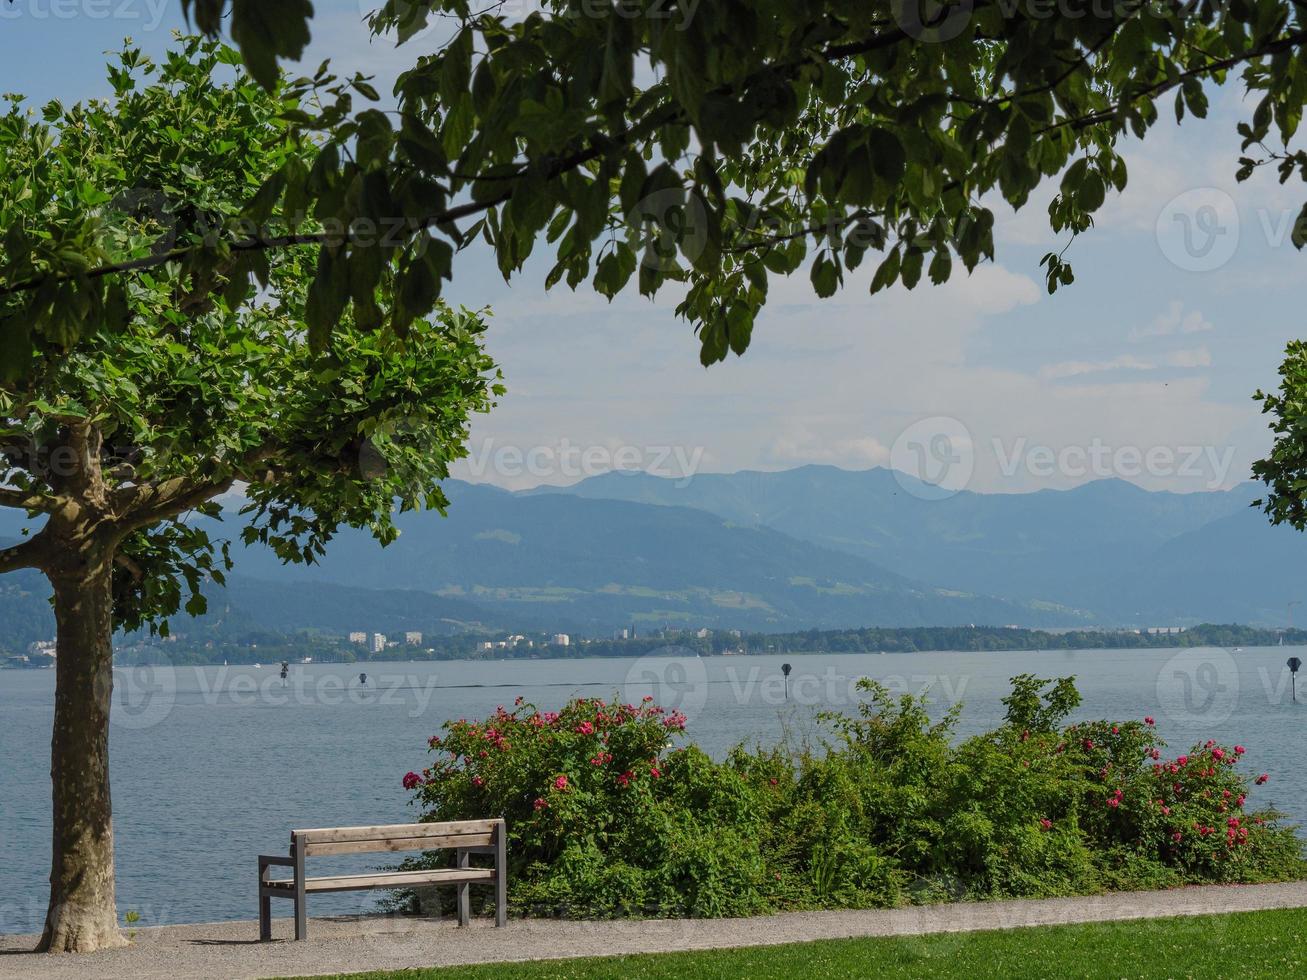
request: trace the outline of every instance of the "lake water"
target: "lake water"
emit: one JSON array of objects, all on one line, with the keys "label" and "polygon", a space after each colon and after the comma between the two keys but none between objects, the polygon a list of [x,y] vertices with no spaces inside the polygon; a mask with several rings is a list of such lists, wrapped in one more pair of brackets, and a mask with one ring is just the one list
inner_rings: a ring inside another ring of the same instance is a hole
[{"label": "lake water", "polygon": [[[285,853],[291,828],[415,821],[400,778],[427,763],[426,741],[448,719],[480,717],[520,695],[543,709],[555,709],[575,694],[637,701],[646,694],[688,713],[688,736],[716,755],[738,742],[802,741],[819,735],[815,714],[823,709],[854,710],[853,682],[864,675],[915,693],[929,685],[936,711],[963,700],[963,735],[997,724],[1010,676],[1027,672],[1046,677],[1074,675],[1085,699],[1079,717],[1129,719],[1152,715],[1175,752],[1210,737],[1247,746],[1246,772],[1271,774],[1270,783],[1254,790],[1250,805],[1273,804],[1299,821],[1307,821],[1307,782],[1302,773],[1307,704],[1293,704],[1286,658],[1304,650],[1279,647],[1243,650],[1021,652],[614,659],[294,666],[284,687],[276,666],[117,670],[111,748],[120,912],[137,911],[144,925],[255,917],[257,853]],[[48,750],[53,708],[54,671],[0,671],[0,933],[39,931],[44,917],[50,852]],[[313,914],[373,910],[376,894],[318,896],[310,903]],[[315,868],[364,868],[385,864],[386,855],[317,861]],[[788,702],[780,664],[792,662]],[[276,903],[273,914],[289,913],[289,903]]]}]

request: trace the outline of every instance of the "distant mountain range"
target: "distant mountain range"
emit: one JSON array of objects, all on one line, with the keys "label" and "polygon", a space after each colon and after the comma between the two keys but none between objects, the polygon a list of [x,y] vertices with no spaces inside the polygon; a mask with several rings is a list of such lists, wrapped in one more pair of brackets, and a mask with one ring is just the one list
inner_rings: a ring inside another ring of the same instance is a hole
[{"label": "distant mountain range", "polygon": [[[400,540],[383,550],[364,532],[343,531],[317,567],[282,566],[267,550],[234,548],[238,566],[226,595],[215,589],[209,618],[236,626],[329,629],[410,628],[432,633],[482,628],[601,633],[619,626],[700,625],[770,631],[867,626],[1006,624],[1041,627],[1191,624],[1202,621],[1284,625],[1290,601],[1307,600],[1307,539],[1293,530],[1272,527],[1249,505],[1258,493],[1250,484],[1225,492],[1181,494],[1147,492],[1123,481],[1099,481],[1071,490],[1016,494],[961,493],[942,499],[887,469],[853,471],[811,466],[775,473],[705,474],[683,482],[640,474],[610,474],[567,487],[516,493],[451,480],[449,518],[430,513],[402,515]],[[0,576],[0,628],[19,621],[39,629],[40,585]],[[15,533],[17,521],[0,513],[0,539]],[[218,532],[236,537],[234,522]]]},{"label": "distant mountain range", "polygon": [[798,539],[867,559],[906,576],[942,588],[987,593],[1022,602],[1051,602],[1114,624],[1214,621],[1284,624],[1289,601],[1307,600],[1307,537],[1286,527],[1272,527],[1251,504],[1260,494],[1258,485],[1245,484],[1229,491],[1182,494],[1146,491],[1123,480],[1098,480],[1070,490],[1012,494],[985,494],[963,491],[943,499],[906,475],[881,468],[854,472],[821,465],[774,473],[703,474],[684,482],[638,474],[610,473],[567,488],[535,491],[702,509],[739,524],[772,528]]},{"label": "distant mountain range", "polygon": [[764,526],[746,526],[699,509],[552,494],[510,493],[486,486],[452,483],[448,488],[452,506],[447,520],[427,513],[402,515],[400,539],[383,551],[363,532],[341,533],[320,566],[287,569],[265,550],[241,555],[242,574],[272,581],[319,581],[367,587],[418,589],[471,603],[486,611],[485,619],[513,626],[580,632],[607,631],[618,625],[702,625],[762,630],[831,627],[870,623],[889,625],[954,625],[972,622],[1026,622],[1043,625],[1086,620],[1075,612],[954,589],[943,590],[918,582],[861,557],[805,541]]}]

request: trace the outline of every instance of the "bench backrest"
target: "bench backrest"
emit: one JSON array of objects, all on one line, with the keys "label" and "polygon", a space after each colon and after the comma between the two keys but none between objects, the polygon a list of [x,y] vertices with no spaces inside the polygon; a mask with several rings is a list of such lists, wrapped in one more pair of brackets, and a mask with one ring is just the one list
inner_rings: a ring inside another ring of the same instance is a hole
[{"label": "bench backrest", "polygon": [[297,850],[302,847],[304,856],[395,851],[430,850],[445,848],[492,847],[496,842],[496,834],[503,834],[504,821],[500,819],[449,822],[308,829],[291,831],[292,847]]}]

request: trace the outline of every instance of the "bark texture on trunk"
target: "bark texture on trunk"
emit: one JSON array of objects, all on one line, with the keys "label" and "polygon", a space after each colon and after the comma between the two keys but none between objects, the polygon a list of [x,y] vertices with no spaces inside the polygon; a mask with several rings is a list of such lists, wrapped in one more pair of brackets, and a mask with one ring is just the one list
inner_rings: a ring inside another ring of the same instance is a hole
[{"label": "bark texture on trunk", "polygon": [[86,952],[126,944],[117,923],[109,768],[109,722],[112,688],[112,547],[86,547],[84,541],[48,572],[54,588],[57,631],[57,686],[52,744],[53,838],[50,902],[39,952]]}]

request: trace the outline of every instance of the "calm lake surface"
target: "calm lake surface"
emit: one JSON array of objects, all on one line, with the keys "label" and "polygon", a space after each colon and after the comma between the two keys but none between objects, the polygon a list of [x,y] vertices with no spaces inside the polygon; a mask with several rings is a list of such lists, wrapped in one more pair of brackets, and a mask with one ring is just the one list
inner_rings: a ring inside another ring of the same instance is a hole
[{"label": "calm lake surface", "polygon": [[[646,694],[688,713],[688,737],[718,755],[740,741],[771,743],[819,738],[816,711],[855,709],[857,678],[869,675],[900,691],[930,689],[936,713],[958,699],[965,703],[961,734],[979,732],[1000,720],[1009,677],[1027,672],[1046,677],[1074,675],[1085,700],[1079,717],[1130,719],[1151,715],[1176,753],[1210,737],[1247,746],[1245,773],[1270,773],[1270,783],[1255,789],[1249,805],[1270,804],[1307,823],[1307,778],[1302,774],[1307,705],[1292,703],[1286,659],[1303,648],[1240,649],[723,657],[294,665],[285,687],[277,665],[117,670],[111,748],[120,913],[136,911],[143,925],[256,917],[256,854],[286,852],[291,827],[409,822],[418,818],[400,784],[404,772],[427,764],[426,740],[447,720],[481,716],[521,695],[542,709],[555,709],[574,695],[638,700]],[[39,932],[44,917],[50,849],[48,751],[53,709],[54,671],[0,671],[0,933]],[[375,909],[376,894],[315,896],[309,907],[313,915]],[[320,870],[377,867],[388,855],[317,861]],[[793,663],[787,702],[781,663]],[[273,914],[288,914],[290,903],[276,903]]]}]

